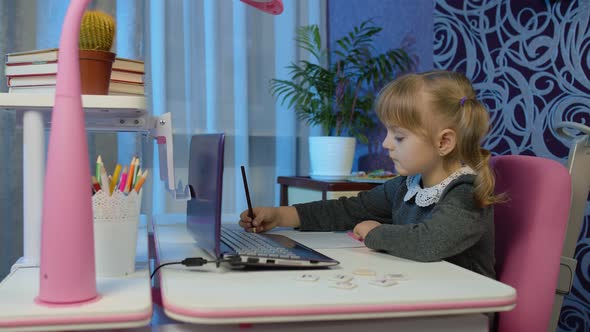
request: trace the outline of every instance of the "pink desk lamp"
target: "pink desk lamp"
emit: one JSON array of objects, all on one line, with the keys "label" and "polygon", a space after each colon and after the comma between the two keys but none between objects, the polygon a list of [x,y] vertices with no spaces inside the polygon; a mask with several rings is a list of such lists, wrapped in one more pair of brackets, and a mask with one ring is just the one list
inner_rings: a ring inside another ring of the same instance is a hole
[{"label": "pink desk lamp", "polygon": [[282,0],[239,0],[258,9],[267,13],[275,15],[281,14],[283,11],[283,5]]},{"label": "pink desk lamp", "polygon": [[46,304],[70,304],[88,301],[97,298],[94,253],[93,221],[90,184],[91,179],[84,116],[82,105],[78,47],[81,21],[86,8],[90,0],[72,0],[65,16],[59,47],[56,91],[52,115],[47,158],[42,216],[40,266],[40,288],[37,301]]},{"label": "pink desk lamp", "polygon": [[[90,0],[72,0],[66,13],[59,46],[57,84],[51,123],[45,179],[41,236],[40,277],[40,288],[37,302],[44,304],[73,304],[85,302],[97,298],[95,270],[93,223],[90,183],[91,178],[84,116],[82,105],[78,50],[80,26],[84,12]],[[283,11],[282,0],[240,0],[268,13],[277,15]]]}]

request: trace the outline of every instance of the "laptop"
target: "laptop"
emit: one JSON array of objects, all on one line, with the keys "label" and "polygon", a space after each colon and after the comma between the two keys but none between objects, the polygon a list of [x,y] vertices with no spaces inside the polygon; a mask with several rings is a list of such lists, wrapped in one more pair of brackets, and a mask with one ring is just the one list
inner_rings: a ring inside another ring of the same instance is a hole
[{"label": "laptop", "polygon": [[248,233],[241,228],[236,220],[235,224],[221,224],[222,207],[222,195],[224,160],[224,149],[225,137],[223,133],[218,134],[200,134],[192,136],[190,144],[188,185],[191,193],[191,198],[187,203],[187,229],[196,242],[198,247],[206,251],[219,261],[226,261],[233,268],[254,267],[317,268],[337,265],[339,262],[297,242],[285,236],[269,233]]}]

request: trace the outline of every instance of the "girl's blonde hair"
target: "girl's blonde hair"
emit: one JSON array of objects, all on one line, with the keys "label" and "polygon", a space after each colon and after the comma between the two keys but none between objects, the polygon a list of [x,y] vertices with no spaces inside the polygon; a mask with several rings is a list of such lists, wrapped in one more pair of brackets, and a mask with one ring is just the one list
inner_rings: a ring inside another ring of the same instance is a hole
[{"label": "girl's blonde hair", "polygon": [[446,128],[454,130],[456,134],[456,149],[444,157],[446,162],[457,160],[471,167],[476,172],[475,187],[475,199],[482,207],[502,201],[502,197],[494,195],[495,179],[489,166],[490,152],[479,145],[489,130],[489,118],[487,110],[482,103],[478,101],[471,83],[467,77],[460,73],[449,71],[433,71],[419,74],[409,74],[402,76],[385,86],[379,95],[376,107],[378,117],[386,125],[405,128],[434,142],[439,130]]}]

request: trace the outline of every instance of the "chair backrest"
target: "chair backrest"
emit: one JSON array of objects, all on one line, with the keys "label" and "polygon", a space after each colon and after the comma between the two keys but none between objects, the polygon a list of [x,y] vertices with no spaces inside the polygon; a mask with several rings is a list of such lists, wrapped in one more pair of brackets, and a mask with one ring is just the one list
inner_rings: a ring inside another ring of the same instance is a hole
[{"label": "chair backrest", "polygon": [[498,313],[497,332],[546,332],[549,325],[558,277],[562,249],[571,201],[571,178],[566,168],[556,161],[538,157],[510,155],[492,157],[490,165],[496,177],[495,193],[507,193],[507,202],[494,206],[495,238],[496,270],[500,281],[514,287],[517,292],[517,304],[513,311]]}]

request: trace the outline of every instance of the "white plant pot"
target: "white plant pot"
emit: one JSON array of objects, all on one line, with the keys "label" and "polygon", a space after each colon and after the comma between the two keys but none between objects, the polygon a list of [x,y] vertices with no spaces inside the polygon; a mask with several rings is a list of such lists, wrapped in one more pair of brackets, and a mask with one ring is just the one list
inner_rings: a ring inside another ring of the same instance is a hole
[{"label": "white plant pot", "polygon": [[320,136],[309,137],[309,150],[311,171],[310,176],[312,179],[334,181],[345,179],[349,177],[351,173],[356,144],[356,138],[352,137]]}]

